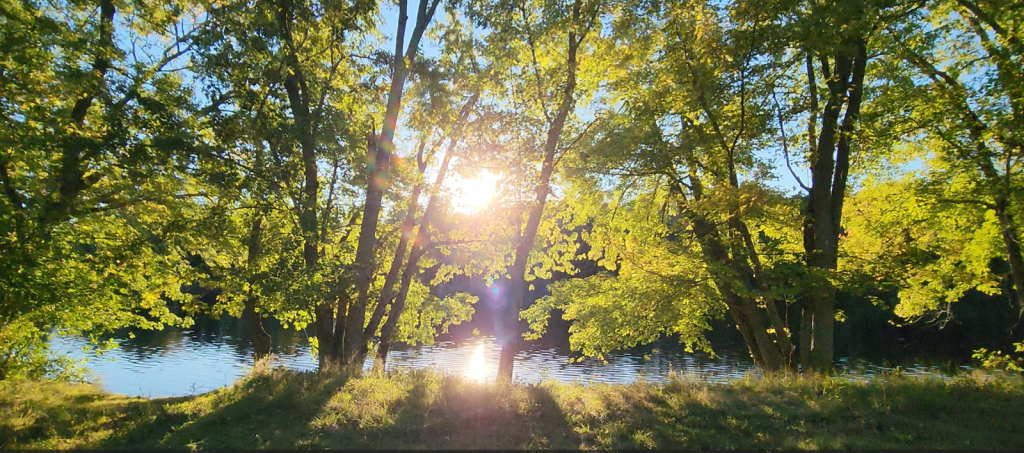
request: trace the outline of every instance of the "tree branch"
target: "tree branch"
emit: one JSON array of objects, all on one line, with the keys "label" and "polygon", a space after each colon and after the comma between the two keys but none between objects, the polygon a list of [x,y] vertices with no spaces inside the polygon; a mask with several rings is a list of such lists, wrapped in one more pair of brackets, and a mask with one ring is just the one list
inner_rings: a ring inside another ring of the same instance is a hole
[{"label": "tree branch", "polygon": [[997,207],[992,203],[980,200],[961,199],[939,198],[935,200],[941,203],[958,204],[970,204],[982,206],[986,208],[994,211]]},{"label": "tree branch", "polygon": [[777,99],[774,89],[772,92],[772,98],[775,104],[778,114],[777,114],[781,139],[781,143],[787,167],[789,171],[800,187],[806,192],[810,193],[810,188],[801,180],[792,167],[788,150],[788,141],[786,135],[781,107]]}]

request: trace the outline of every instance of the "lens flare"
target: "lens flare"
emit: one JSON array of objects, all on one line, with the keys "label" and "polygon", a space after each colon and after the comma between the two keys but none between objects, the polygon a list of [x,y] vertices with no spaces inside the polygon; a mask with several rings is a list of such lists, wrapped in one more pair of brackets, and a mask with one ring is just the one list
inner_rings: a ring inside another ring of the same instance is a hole
[{"label": "lens flare", "polygon": [[455,208],[460,211],[467,213],[475,212],[489,204],[493,197],[499,178],[499,176],[487,171],[482,171],[475,178],[469,179],[453,178],[451,183],[456,191]]}]

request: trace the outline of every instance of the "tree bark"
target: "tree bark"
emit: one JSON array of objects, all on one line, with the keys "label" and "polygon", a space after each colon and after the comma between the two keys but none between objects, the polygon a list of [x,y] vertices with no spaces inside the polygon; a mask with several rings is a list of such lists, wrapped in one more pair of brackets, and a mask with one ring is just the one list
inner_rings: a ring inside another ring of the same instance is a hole
[{"label": "tree bark", "polygon": [[[823,73],[828,77],[829,97],[822,116],[822,126],[814,152],[811,156],[812,184],[806,207],[804,241],[807,264],[822,274],[808,296],[811,303],[811,338],[804,371],[831,371],[834,354],[834,322],[836,289],[823,275],[836,270],[838,259],[838,246],[850,157],[850,145],[855,126],[859,116],[867,58],[865,39],[860,38],[851,43],[855,51],[852,57],[842,50],[836,55],[834,73],[829,68],[828,58],[820,58]],[[845,103],[846,111],[840,128],[840,110]]]},{"label": "tree bark", "polygon": [[[568,35],[568,46],[566,83],[559,108],[549,127],[544,148],[544,157],[536,192],[536,197],[528,217],[527,223],[515,251],[515,259],[510,271],[510,289],[503,318],[503,326],[505,331],[499,363],[497,377],[497,381],[511,381],[513,376],[514,357],[518,350],[519,337],[518,318],[527,290],[525,276],[529,255],[532,250],[550,189],[549,185],[554,168],[554,160],[557,147],[569,113],[574,103],[573,97],[576,85],[577,57],[577,49],[581,42],[577,38],[575,31],[570,31]],[[580,1],[576,0],[573,7],[573,20],[578,22],[580,11]],[[584,37],[588,30],[583,30]]]},{"label": "tree bark", "polygon": [[363,334],[369,291],[375,270],[374,254],[376,243],[376,232],[383,195],[389,186],[389,174],[391,155],[394,149],[394,137],[398,115],[401,108],[404,86],[408,72],[406,60],[415,57],[421,36],[441,0],[420,0],[417,22],[412,34],[407,52],[403,52],[407,15],[407,0],[399,0],[399,21],[396,39],[396,49],[392,69],[392,79],[381,133],[377,144],[374,165],[369,174],[362,222],[355,259],[356,279],[356,298],[349,308],[345,324],[346,333],[343,350],[343,358],[346,363],[360,362],[366,351],[366,339]]}]

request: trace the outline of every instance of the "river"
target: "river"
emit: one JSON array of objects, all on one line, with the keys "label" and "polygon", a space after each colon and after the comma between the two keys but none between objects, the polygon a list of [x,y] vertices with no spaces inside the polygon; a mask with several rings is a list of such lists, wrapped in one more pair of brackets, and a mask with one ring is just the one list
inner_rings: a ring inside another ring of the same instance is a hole
[{"label": "river", "polygon": [[[79,336],[54,336],[51,340],[52,351],[84,362],[89,371],[86,378],[110,392],[134,396],[157,397],[179,396],[206,392],[229,385],[252,368],[252,348],[238,320],[226,317],[219,320],[197,319],[197,324],[189,329],[167,327],[159,331],[119,332],[111,336],[119,344],[116,348],[100,353],[90,350],[88,340]],[[712,342],[718,354],[688,353],[676,341],[666,340],[612,354],[603,361],[592,359],[575,362],[565,340],[529,342],[517,356],[514,379],[519,382],[534,383],[547,379],[568,382],[628,383],[640,379],[656,382],[663,381],[675,373],[714,382],[723,382],[760,374],[742,344],[728,339]],[[457,333],[441,336],[435,344],[414,346],[396,345],[389,359],[389,368],[433,368],[441,372],[462,375],[468,373],[473,352],[483,344],[483,377],[493,381],[496,372],[500,346],[491,335],[474,335],[461,328]],[[296,370],[311,371],[317,367],[305,332],[283,329],[270,322],[266,328],[272,336],[272,350],[276,365]],[[843,356],[836,361],[841,373],[860,378],[890,370],[894,367]],[[944,375],[939,369],[911,363],[902,369],[905,374]],[[372,363],[369,358],[365,364],[367,370]]]}]

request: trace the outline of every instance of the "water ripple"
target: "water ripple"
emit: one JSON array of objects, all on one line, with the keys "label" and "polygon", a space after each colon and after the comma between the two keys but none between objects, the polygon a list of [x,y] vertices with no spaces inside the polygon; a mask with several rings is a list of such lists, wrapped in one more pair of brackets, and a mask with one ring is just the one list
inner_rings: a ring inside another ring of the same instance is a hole
[{"label": "water ripple", "polygon": [[[122,338],[118,347],[101,355],[85,350],[89,341],[78,336],[56,336],[50,341],[54,352],[68,352],[74,359],[86,359],[91,370],[90,380],[99,383],[108,391],[135,396],[162,397],[201,393],[228,385],[247,372],[252,363],[252,349],[246,340],[226,335],[197,335],[187,331],[160,333],[159,341]],[[568,382],[626,383],[638,380],[663,383],[673,374],[702,379],[711,382],[722,382],[760,375],[759,369],[743,353],[724,354],[714,359],[704,354],[687,353],[677,347],[660,350],[636,350],[609,354],[605,361],[590,359],[570,363],[570,353],[564,348],[528,344],[516,357],[514,380],[525,383],[534,383],[547,379]],[[489,381],[495,378],[501,347],[493,337],[484,336],[462,341],[441,341],[429,346],[398,346],[389,355],[389,368],[432,368],[445,373],[466,375],[475,347],[483,345],[484,378]],[[307,341],[297,334],[293,341],[271,347],[279,366],[302,371],[315,370],[316,364]],[[843,373],[855,379],[865,379],[881,372],[891,372],[892,368],[844,358],[836,362]],[[913,366],[901,371],[908,375],[942,375],[935,370],[920,366]],[[372,365],[372,356],[363,365],[367,371]]]}]

